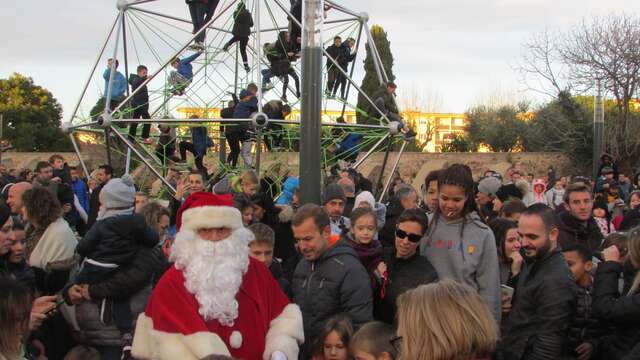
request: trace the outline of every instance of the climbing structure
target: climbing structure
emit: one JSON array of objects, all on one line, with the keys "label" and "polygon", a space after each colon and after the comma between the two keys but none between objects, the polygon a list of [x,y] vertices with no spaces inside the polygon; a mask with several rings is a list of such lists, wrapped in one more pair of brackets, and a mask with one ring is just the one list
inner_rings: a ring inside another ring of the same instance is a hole
[{"label": "climbing structure", "polygon": [[[142,142],[139,138],[127,136],[130,123],[163,124],[177,128],[178,138],[186,136],[191,126],[205,126],[222,154],[215,167],[220,171],[233,171],[225,166],[222,127],[226,124],[246,123],[255,130],[257,139],[253,152],[255,168],[260,171],[260,159],[263,148],[272,148],[270,141],[277,137],[280,151],[297,151],[300,119],[275,120],[267,118],[261,107],[270,100],[281,99],[294,109],[298,109],[300,101],[293,80],[283,87],[283,77],[273,77],[271,86],[262,89],[262,71],[270,67],[269,60],[263,52],[264,44],[277,42],[278,34],[296,24],[301,25],[292,13],[290,4],[279,0],[245,0],[245,5],[252,15],[254,25],[248,42],[249,70],[244,69],[240,56],[238,42],[225,50],[223,45],[230,39],[238,5],[242,0],[221,0],[210,20],[195,34],[185,3],[165,0],[146,0],[130,1],[118,0],[117,6],[118,13],[85,83],[79,101],[62,127],[69,133],[82,165],[86,170],[73,132],[91,133],[102,138],[110,162],[114,151],[122,151],[126,159],[126,172],[130,169],[132,161],[144,163],[173,192],[173,187],[162,178],[168,164],[161,162],[156,153],[156,147]],[[355,56],[347,71],[339,70],[347,81],[345,99],[327,95],[323,102],[323,108],[341,112],[354,111],[363,116],[368,116],[367,112],[354,106],[360,89],[353,79],[355,68],[363,63],[357,57],[364,47],[362,43],[366,36],[380,83],[388,80],[369,30],[368,15],[350,10],[332,1],[325,1],[325,14],[323,32],[325,48],[333,43],[335,36],[355,39],[352,51]],[[362,139],[349,152],[358,153],[365,148],[368,152],[352,166],[357,167],[374,151],[386,145],[388,151],[395,141],[402,141],[395,123],[390,124],[385,115],[375,121],[380,125],[362,125],[336,122],[330,119],[323,123],[323,166],[327,168],[339,159],[353,154],[334,152],[336,145],[347,136],[355,134]],[[117,59],[119,63],[117,70],[127,77],[136,73],[137,65],[146,65],[149,74],[143,84],[148,90],[149,120],[132,119],[135,109],[130,100],[140,91],[131,91],[128,85],[124,96],[115,103],[106,101],[114,92],[114,71],[105,71],[109,58]],[[258,84],[259,111],[245,119],[221,119],[219,111],[231,98],[250,83]],[[202,53],[193,63],[193,78],[183,94],[169,83],[173,59],[186,57],[196,53],[193,47],[195,36],[204,32],[206,36]],[[301,79],[301,59],[292,63],[293,72]],[[364,94],[371,108],[378,109],[373,101]],[[325,52],[325,57],[330,65],[336,64]],[[325,87],[327,72],[325,68],[323,83]],[[198,118],[187,118],[194,113]]]}]

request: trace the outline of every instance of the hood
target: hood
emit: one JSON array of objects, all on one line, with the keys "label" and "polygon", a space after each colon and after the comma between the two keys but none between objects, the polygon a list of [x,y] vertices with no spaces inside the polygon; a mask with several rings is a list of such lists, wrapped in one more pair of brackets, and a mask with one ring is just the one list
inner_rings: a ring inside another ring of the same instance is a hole
[{"label": "hood", "polygon": [[130,214],[128,215],[119,215],[107,218],[102,221],[102,226],[109,231],[117,234],[122,237],[131,237],[131,229],[135,227],[137,223],[146,221],[141,215],[137,214]]},{"label": "hood", "polygon": [[[465,219],[465,226],[470,224],[474,224],[482,228],[489,228],[482,220],[482,219],[476,211],[469,212],[464,218],[460,218],[455,220],[447,220],[440,213],[438,220],[446,224],[450,225],[461,224]],[[433,227],[429,226],[430,230]]]},{"label": "hood", "polygon": [[341,255],[348,255],[352,256],[359,261],[358,255],[352,247],[346,242],[344,238],[335,243],[334,245],[328,248],[322,256],[315,261],[315,263],[324,262],[334,257]]},{"label": "hood", "polygon": [[137,74],[130,74],[129,78],[128,80],[129,84],[133,84],[134,81],[140,78]]},{"label": "hood", "polygon": [[534,179],[532,186],[532,189],[535,194],[536,192],[536,186],[540,187],[541,185],[542,187],[542,192],[543,194],[546,190],[546,184],[544,180],[542,179]]}]

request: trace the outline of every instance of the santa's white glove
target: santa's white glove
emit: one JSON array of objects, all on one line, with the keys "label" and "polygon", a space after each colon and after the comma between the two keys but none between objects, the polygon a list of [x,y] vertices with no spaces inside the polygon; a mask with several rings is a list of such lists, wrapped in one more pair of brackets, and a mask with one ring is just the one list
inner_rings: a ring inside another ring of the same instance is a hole
[{"label": "santa's white glove", "polygon": [[286,356],[283,352],[279,351],[276,351],[271,354],[271,360],[288,360]]}]

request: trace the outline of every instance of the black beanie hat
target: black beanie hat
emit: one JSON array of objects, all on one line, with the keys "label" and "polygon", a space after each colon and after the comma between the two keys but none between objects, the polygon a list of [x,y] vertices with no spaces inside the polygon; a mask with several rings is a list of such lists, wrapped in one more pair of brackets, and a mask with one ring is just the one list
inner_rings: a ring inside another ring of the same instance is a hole
[{"label": "black beanie hat", "polygon": [[333,183],[326,186],[322,200],[323,205],[334,199],[340,199],[344,201],[346,201],[346,196],[343,190],[338,184]]}]

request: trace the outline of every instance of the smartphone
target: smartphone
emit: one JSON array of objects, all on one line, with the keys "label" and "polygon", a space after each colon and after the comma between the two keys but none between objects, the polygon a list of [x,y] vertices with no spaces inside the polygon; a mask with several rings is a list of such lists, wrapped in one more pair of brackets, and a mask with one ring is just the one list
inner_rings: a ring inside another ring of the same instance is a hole
[{"label": "smartphone", "polygon": [[506,285],[501,285],[501,292],[503,297],[507,297],[512,298],[514,293],[514,288],[511,287]]},{"label": "smartphone", "polygon": [[52,315],[57,311],[59,310],[60,306],[62,306],[65,302],[64,298],[63,297],[59,295],[56,300],[55,305],[55,306],[44,314],[48,317]]}]

